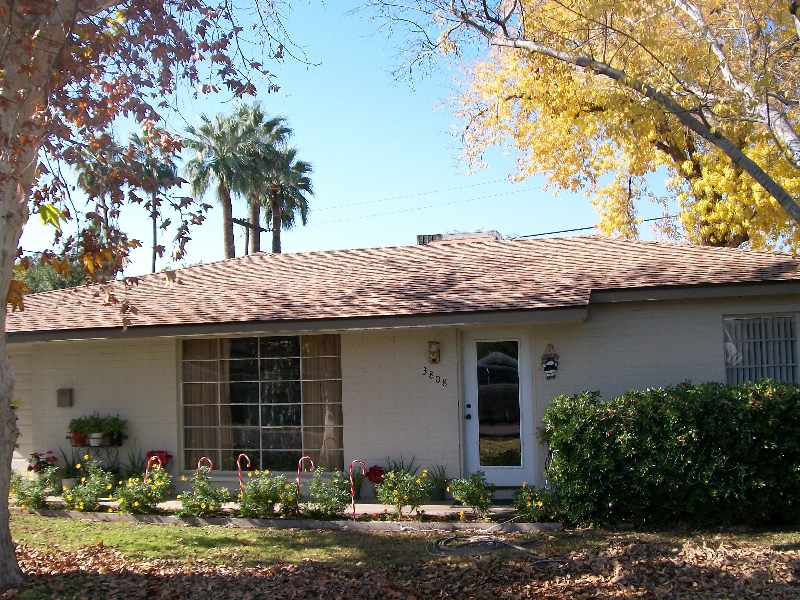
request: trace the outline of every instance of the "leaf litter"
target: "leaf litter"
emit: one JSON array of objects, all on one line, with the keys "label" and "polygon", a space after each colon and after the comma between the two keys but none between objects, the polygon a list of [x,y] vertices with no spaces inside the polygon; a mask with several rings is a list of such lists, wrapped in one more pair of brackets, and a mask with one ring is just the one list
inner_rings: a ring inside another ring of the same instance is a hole
[{"label": "leaf litter", "polygon": [[341,599],[392,598],[414,599],[427,598],[580,598],[761,598],[792,599],[800,597],[800,554],[795,550],[782,552],[759,546],[737,547],[723,543],[714,546],[688,541],[678,550],[634,537],[612,538],[607,548],[590,547],[552,558],[562,559],[563,563],[531,561],[524,553],[491,552],[456,561],[421,557],[419,562],[406,565],[337,563],[304,559],[294,563],[270,564],[240,563],[234,558],[224,564],[204,558],[135,560],[112,548],[98,544],[69,551],[17,544],[17,556],[27,579],[20,588],[6,591],[0,598],[24,597],[79,600],[152,598],[165,600],[206,598],[248,600],[272,597]]}]

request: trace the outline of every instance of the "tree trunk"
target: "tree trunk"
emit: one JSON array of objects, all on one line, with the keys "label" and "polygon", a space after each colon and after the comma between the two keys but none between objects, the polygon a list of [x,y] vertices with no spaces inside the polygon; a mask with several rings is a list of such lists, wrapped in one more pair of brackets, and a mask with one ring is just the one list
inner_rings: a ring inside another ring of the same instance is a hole
[{"label": "tree trunk", "polygon": [[[53,57],[52,49],[47,47],[47,40],[64,39],[64,25],[50,25],[37,33],[46,49],[36,45],[32,58],[27,50],[20,52],[17,48],[26,47],[25,38],[29,33],[30,23],[23,23],[10,0],[1,0],[0,5],[4,12],[3,57],[3,78],[0,82],[0,94],[4,101],[0,110],[0,137],[4,140],[0,147],[0,295],[2,302],[0,309],[0,591],[22,583],[23,576],[18,564],[9,526],[8,499],[13,452],[18,437],[17,418],[11,403],[14,398],[14,375],[7,352],[6,337],[7,296],[13,276],[13,268],[21,234],[29,215],[28,202],[35,177],[39,147],[47,132],[40,121],[34,119],[36,106],[44,104],[45,88]],[[69,2],[65,2],[60,7],[72,15]],[[20,72],[23,64],[27,66],[27,71]]]},{"label": "tree trunk", "polygon": [[156,250],[157,244],[157,220],[156,199],[156,195],[157,194],[153,193],[151,201],[151,212],[152,226],[153,240],[152,259],[151,272],[154,273],[156,272],[156,264],[157,254]]},{"label": "tree trunk", "polygon": [[232,204],[230,192],[226,187],[220,186],[218,192],[220,202],[222,206],[223,215],[224,255],[226,259],[235,257],[235,251],[232,216]]},{"label": "tree trunk", "polygon": [[270,200],[272,215],[272,253],[281,253],[281,210],[278,193],[273,191],[270,195]]},{"label": "tree trunk", "polygon": [[252,255],[261,251],[260,242],[261,233],[260,230],[260,205],[254,201],[249,202],[249,211],[250,213],[249,220],[252,227],[248,229],[251,235],[250,242],[250,251]]}]

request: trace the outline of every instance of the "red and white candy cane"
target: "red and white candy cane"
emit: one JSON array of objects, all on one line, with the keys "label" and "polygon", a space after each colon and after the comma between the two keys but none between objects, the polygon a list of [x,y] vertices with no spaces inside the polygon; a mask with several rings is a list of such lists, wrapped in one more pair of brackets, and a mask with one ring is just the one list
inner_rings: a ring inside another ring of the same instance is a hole
[{"label": "red and white candy cane", "polygon": [[296,482],[296,516],[299,516],[299,509],[300,487],[300,477],[303,463],[307,460],[311,463],[311,470],[313,471],[315,468],[313,460],[310,456],[304,456],[300,458],[298,464]]},{"label": "red and white candy cane", "polygon": [[209,472],[213,471],[213,464],[210,458],[204,456],[199,459],[199,460],[197,464],[197,474],[199,477],[201,465],[204,461],[208,462],[209,468]]},{"label": "red and white candy cane", "polygon": [[146,467],[145,476],[146,480],[149,475],[151,466],[154,462],[157,463],[158,467],[162,469],[163,465],[161,459],[157,456],[153,455],[148,459]]},{"label": "red and white candy cane", "polygon": [[247,463],[247,468],[250,468],[251,464],[249,457],[244,453],[243,453],[238,456],[236,461],[238,473],[240,488],[240,492],[244,492],[244,487],[242,475],[242,468],[240,462],[242,458],[246,459]]},{"label": "red and white candy cane", "polygon": [[366,477],[367,468],[364,462],[360,460],[353,460],[349,466],[349,473],[351,496],[351,503],[353,516],[353,520],[357,519],[356,518],[355,491],[353,476],[353,465],[357,463],[362,466],[362,474]]}]

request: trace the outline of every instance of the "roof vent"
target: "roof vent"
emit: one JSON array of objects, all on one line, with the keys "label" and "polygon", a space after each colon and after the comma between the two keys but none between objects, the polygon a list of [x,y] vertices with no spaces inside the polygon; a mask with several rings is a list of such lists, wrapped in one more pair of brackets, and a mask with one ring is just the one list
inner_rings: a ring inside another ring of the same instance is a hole
[{"label": "roof vent", "polygon": [[503,238],[501,234],[495,230],[487,231],[463,232],[456,232],[444,234],[439,234],[417,235],[417,245],[425,245],[436,242],[474,241],[497,240],[502,240]]}]

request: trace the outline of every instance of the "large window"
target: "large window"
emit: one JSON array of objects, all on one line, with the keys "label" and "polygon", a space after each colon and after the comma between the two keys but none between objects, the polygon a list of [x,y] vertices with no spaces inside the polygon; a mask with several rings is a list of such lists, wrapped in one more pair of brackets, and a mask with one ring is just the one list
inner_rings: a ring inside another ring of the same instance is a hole
[{"label": "large window", "polygon": [[223,339],[193,339],[183,341],[183,353],[184,469],[194,469],[200,456],[210,457],[216,469],[230,471],[236,469],[236,459],[243,451],[251,459],[251,468],[284,471],[295,471],[300,456],[307,455],[326,469],[343,468],[340,337],[336,335],[229,338]]},{"label": "large window", "polygon": [[794,383],[798,382],[797,365],[797,317],[793,315],[781,316],[737,318],[725,318],[724,325],[726,368],[726,379],[729,384],[735,384],[763,379],[772,379],[784,382]]}]

